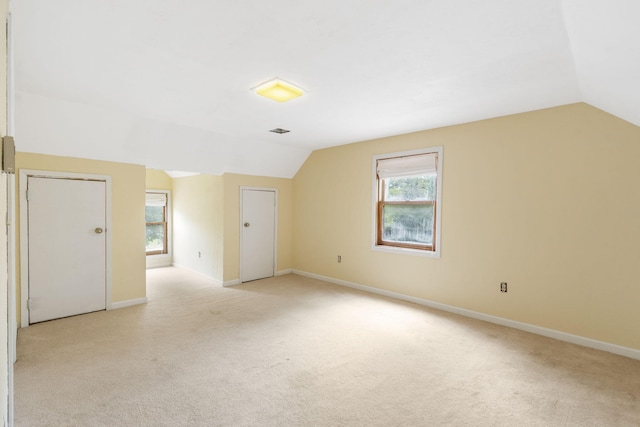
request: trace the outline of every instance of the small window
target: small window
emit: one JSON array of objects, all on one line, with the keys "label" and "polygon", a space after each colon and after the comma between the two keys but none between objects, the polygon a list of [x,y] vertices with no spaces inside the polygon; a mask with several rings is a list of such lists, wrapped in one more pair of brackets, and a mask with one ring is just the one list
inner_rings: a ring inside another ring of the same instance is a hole
[{"label": "small window", "polygon": [[375,197],[374,230],[374,246],[378,249],[393,249],[419,251],[424,254],[439,256],[439,214],[441,187],[441,162],[442,148],[378,156],[374,157],[374,169],[376,193]]},{"label": "small window", "polygon": [[151,255],[168,254],[168,200],[167,193],[151,192],[146,192],[145,218],[146,222],[146,254]]}]

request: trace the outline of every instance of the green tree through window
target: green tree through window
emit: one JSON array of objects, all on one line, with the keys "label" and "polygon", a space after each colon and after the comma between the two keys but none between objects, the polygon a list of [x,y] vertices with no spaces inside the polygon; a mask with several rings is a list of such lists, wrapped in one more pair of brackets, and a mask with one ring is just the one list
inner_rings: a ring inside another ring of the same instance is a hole
[{"label": "green tree through window", "polygon": [[433,244],[434,205],[436,190],[436,181],[435,176],[417,176],[394,178],[388,178],[383,180],[385,186],[384,191],[385,196],[382,207],[383,213],[382,221],[383,225],[382,241],[395,242],[428,246]]},{"label": "green tree through window", "polygon": [[147,200],[145,208],[146,234],[146,251],[147,255],[165,254],[168,253],[167,234],[167,201],[166,194],[162,193],[147,193]]}]

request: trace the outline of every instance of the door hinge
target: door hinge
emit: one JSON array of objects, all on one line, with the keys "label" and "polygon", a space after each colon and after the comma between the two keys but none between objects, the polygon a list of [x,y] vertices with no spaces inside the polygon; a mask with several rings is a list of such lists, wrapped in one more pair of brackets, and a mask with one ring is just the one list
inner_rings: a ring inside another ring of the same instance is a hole
[{"label": "door hinge", "polygon": [[26,200],[29,201],[29,191],[27,188],[26,193]]},{"label": "door hinge", "polygon": [[30,312],[32,309],[32,301],[33,300],[29,299],[27,301],[27,308]]}]

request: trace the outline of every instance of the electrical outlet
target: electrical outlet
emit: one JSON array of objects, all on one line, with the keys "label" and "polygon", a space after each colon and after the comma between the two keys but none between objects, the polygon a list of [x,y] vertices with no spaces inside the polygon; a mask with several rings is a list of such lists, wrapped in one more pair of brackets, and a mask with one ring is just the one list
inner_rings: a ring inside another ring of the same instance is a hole
[{"label": "electrical outlet", "polygon": [[500,285],[500,291],[504,293],[506,293],[508,290],[507,286],[507,282],[501,282]]},{"label": "electrical outlet", "polygon": [[341,255],[338,255],[337,258],[337,262],[340,263],[341,263]]}]

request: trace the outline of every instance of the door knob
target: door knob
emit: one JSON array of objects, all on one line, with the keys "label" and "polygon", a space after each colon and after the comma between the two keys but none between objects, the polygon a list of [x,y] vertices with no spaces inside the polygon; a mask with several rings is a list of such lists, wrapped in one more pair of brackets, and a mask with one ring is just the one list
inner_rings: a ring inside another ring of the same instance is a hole
[{"label": "door knob", "polygon": [[249,222],[245,222],[244,225],[244,227],[250,227],[250,223]]},{"label": "door knob", "polygon": [[94,230],[96,234],[101,234],[104,230],[102,228],[98,227],[96,228],[94,229],[96,230]]}]

